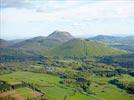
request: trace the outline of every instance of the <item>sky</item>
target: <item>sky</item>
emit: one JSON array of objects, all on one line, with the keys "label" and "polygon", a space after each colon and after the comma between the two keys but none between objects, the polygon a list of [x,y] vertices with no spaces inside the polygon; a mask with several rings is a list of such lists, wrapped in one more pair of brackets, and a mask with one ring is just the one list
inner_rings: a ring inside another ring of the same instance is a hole
[{"label": "sky", "polygon": [[130,35],[134,35],[134,0],[0,0],[0,26],[0,38],[11,40],[12,39],[21,39],[33,37],[38,36],[46,36],[56,30],[65,31],[66,31],[70,32],[73,36],[80,37],[88,37],[98,35],[119,35],[123,36]]}]

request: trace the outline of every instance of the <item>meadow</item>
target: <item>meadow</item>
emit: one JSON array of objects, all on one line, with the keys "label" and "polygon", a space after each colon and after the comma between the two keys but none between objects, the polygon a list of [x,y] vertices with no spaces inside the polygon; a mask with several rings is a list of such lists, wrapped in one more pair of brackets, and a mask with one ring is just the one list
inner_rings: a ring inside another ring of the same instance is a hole
[{"label": "meadow", "polygon": [[[0,75],[0,80],[5,81],[10,84],[14,84],[19,83],[23,81],[30,83],[36,86],[37,86],[37,88],[43,92],[48,100],[85,100],[133,100],[134,98],[134,96],[129,94],[124,90],[120,89],[113,85],[108,83],[108,81],[114,78],[118,78],[122,76],[111,77],[111,78],[95,76],[91,76],[90,78],[92,82],[89,89],[90,90],[92,91],[92,94],[87,94],[83,92],[78,92],[74,87],[70,87],[63,84],[61,84],[58,82],[62,80],[60,77],[48,74],[35,73],[31,72],[13,72],[15,73],[7,74]],[[32,97],[30,91],[32,91],[31,89],[24,87],[25,88],[16,89],[17,94],[18,94],[26,98],[31,97]],[[126,75],[123,75],[121,79],[124,80],[128,79],[128,76],[131,81],[134,81],[134,78],[130,76]]]}]

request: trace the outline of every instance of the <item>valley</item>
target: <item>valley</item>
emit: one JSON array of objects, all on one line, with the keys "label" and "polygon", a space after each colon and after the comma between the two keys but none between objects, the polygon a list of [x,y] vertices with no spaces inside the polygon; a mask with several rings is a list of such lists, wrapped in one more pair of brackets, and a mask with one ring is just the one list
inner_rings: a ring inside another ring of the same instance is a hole
[{"label": "valley", "polygon": [[[11,42],[1,39],[0,52],[0,100],[134,100],[134,59],[133,50],[129,50],[111,46],[112,43],[115,44],[115,41],[108,45],[105,37],[105,41],[102,41],[99,37],[99,40],[93,39],[86,39],[76,38],[68,32],[60,31],[55,31],[46,37],[41,36],[28,39],[16,42]],[[116,41],[121,38],[116,37]],[[122,43],[120,39],[120,43],[124,44],[124,40]],[[103,39],[101,35],[102,40]],[[128,43],[128,41],[125,42]]]}]

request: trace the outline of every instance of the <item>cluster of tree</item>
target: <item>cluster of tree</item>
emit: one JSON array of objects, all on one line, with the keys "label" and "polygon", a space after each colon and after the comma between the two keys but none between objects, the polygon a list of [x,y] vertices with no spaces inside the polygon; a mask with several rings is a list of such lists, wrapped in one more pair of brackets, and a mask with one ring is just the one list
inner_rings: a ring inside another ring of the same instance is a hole
[{"label": "cluster of tree", "polygon": [[111,80],[109,81],[110,83],[115,85],[120,88],[126,90],[128,93],[133,94],[134,94],[134,82],[123,83],[116,79]]},{"label": "cluster of tree", "polygon": [[31,88],[31,89],[39,92],[43,94],[44,94],[42,91],[37,88],[34,84],[22,81],[21,83],[11,85],[4,81],[0,81],[0,91],[3,92],[10,90],[13,90],[19,88],[26,87]]},{"label": "cluster of tree", "polygon": [[34,54],[30,52],[30,53],[22,49],[8,48],[0,48],[0,63],[7,62],[22,62],[26,61],[30,60],[28,61],[35,60],[33,61],[38,60],[44,59],[44,56]]},{"label": "cluster of tree", "polygon": [[90,81],[85,79],[85,78],[78,77],[77,79],[76,77],[76,82],[80,88],[82,88],[84,92],[88,92],[88,89],[91,83]]},{"label": "cluster of tree", "polygon": [[89,87],[91,83],[90,81],[85,79],[86,78],[78,77],[74,79],[66,79],[59,81],[60,84],[64,84],[68,86],[72,86],[76,88],[79,92],[84,92],[88,93],[89,91],[88,92],[89,88]]},{"label": "cluster of tree", "polygon": [[10,85],[4,81],[0,81],[0,92],[4,92],[11,89],[11,85]]},{"label": "cluster of tree", "polygon": [[129,76],[130,75],[134,77],[134,71],[130,71],[132,72],[129,72]]},{"label": "cluster of tree", "polygon": [[51,58],[49,57],[40,61],[38,61],[38,64],[40,64],[44,66],[45,67],[71,67],[78,66],[78,62],[76,61],[72,61],[59,59]]},{"label": "cluster of tree", "polygon": [[127,54],[123,55],[111,56],[100,57],[99,60],[99,61],[104,63],[118,66],[126,67],[129,68],[127,67],[134,68],[134,53],[132,54]]},{"label": "cluster of tree", "polygon": [[75,84],[75,80],[71,79],[62,79],[64,80],[60,80],[59,83],[61,84],[65,84],[67,86],[71,86],[74,82]]},{"label": "cluster of tree", "polygon": [[15,84],[11,85],[9,84],[5,81],[0,81],[0,91],[3,92],[7,91],[12,90],[23,87],[26,87],[26,85],[22,83]]},{"label": "cluster of tree", "polygon": [[[30,61],[26,61],[28,62],[12,62],[0,63],[0,71],[1,69],[0,74],[11,73],[15,71],[39,71],[37,72],[42,71],[42,68],[41,70],[36,68],[33,66],[32,65],[36,64],[37,66],[36,62]],[[44,71],[45,70],[43,70],[43,71]]]},{"label": "cluster of tree", "polygon": [[0,63],[7,62],[18,62],[31,61],[37,61],[43,59],[43,57],[41,56],[35,56],[21,55],[22,56],[18,55],[1,55],[0,58]]},{"label": "cluster of tree", "polygon": [[130,70],[128,70],[128,69],[117,66],[116,67],[109,65],[105,64],[92,61],[88,62],[82,62],[80,66],[79,68],[79,66],[76,68],[75,69],[81,72],[86,72],[93,73],[99,76],[105,76],[110,77],[123,74],[129,74]]},{"label": "cluster of tree", "polygon": [[4,66],[0,66],[0,74],[10,73],[14,71],[14,69],[6,66],[6,67]]},{"label": "cluster of tree", "polygon": [[75,79],[78,75],[78,73],[73,71],[65,71],[63,72],[57,72],[57,74],[60,78],[65,79],[72,78],[70,79]]},{"label": "cluster of tree", "polygon": [[128,73],[128,71],[124,69],[118,68],[120,69],[117,69],[109,71],[105,70],[106,71],[94,71],[95,74],[99,76],[103,76],[110,77],[114,76]]}]

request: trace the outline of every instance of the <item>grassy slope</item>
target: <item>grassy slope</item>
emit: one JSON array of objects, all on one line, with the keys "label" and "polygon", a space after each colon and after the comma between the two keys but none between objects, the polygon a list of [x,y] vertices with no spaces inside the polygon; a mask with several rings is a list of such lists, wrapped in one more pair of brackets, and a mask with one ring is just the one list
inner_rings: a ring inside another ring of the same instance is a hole
[{"label": "grassy slope", "polygon": [[17,95],[17,93],[24,97],[28,98],[29,97],[33,97],[32,92],[34,91],[32,89],[28,88],[20,88],[15,90]]},{"label": "grassy slope", "polygon": [[[2,93],[1,96],[3,93],[3,97],[6,96],[11,95],[9,96],[14,97],[21,96],[23,98],[33,98],[37,97],[33,95],[33,92],[35,92],[31,89],[26,87],[24,88],[20,88],[13,90]],[[3,98],[2,100],[4,100]],[[4,94],[5,94],[5,95],[4,96]],[[1,100],[1,99],[0,98],[0,100]],[[7,100],[7,99],[6,98],[6,100]]]},{"label": "grassy slope", "polygon": [[134,95],[130,95],[126,93],[127,92],[123,90],[118,88],[115,86],[108,83],[108,81],[114,78],[118,78],[122,77],[121,80],[127,80],[129,77],[129,81],[132,80],[130,81],[134,81],[134,78],[130,76],[126,75],[122,75],[124,76],[112,77],[113,78],[102,77],[95,77],[97,76],[90,77],[90,80],[92,80],[92,85],[91,83],[90,90],[96,95],[93,95],[89,96],[78,93],[77,93],[74,95],[68,97],[68,100],[132,100],[134,99]]},{"label": "grassy slope", "polygon": [[30,41],[26,41],[22,42],[17,45],[16,44],[16,48],[20,48],[25,50],[26,51],[31,52],[35,54],[48,55],[48,53],[49,49],[59,45],[62,43],[60,41],[47,39],[42,39],[44,40],[37,40],[33,41],[35,40]]},{"label": "grassy slope", "polygon": [[44,83],[48,83],[47,82],[55,84],[59,82],[60,79],[58,77],[46,74],[41,74],[29,72],[14,72],[14,73],[2,75],[0,76],[0,80],[4,80],[11,84],[13,83],[11,82],[19,82],[23,80],[24,81],[25,81],[36,84],[44,85]]},{"label": "grassy slope", "polygon": [[[108,83],[108,81],[115,78],[119,78],[122,77],[122,80],[126,80],[128,77],[128,75],[123,75],[123,77],[121,76],[114,77],[110,78],[104,77],[96,77],[92,78],[94,82],[94,83],[91,84],[90,89],[98,96],[103,98],[107,100],[121,100],[119,99],[124,100],[133,100],[134,98],[134,96],[127,94],[128,93],[124,90],[120,89],[115,86]],[[131,79],[131,81],[134,81],[134,78],[130,76],[129,75],[129,79]],[[99,84],[103,84],[101,85],[97,85]],[[96,84],[97,82],[98,84]]]},{"label": "grassy slope", "polygon": [[3,55],[8,55],[6,56],[12,55],[10,56],[17,55],[15,56],[19,55],[17,56],[26,55],[31,55],[25,51],[21,49],[9,48],[0,48],[0,53],[1,57]]},{"label": "grassy slope", "polygon": [[111,48],[101,43],[94,42],[92,41],[87,41],[78,39],[74,39],[72,40],[71,40],[51,50],[51,54],[57,55],[58,57],[58,55],[63,56],[82,56],[85,54],[83,53],[87,51],[87,55],[90,56],[101,56],[108,55],[121,54],[126,52],[117,49]]},{"label": "grassy slope", "polygon": [[[31,83],[36,84],[40,90],[46,94],[48,95],[46,96],[53,98],[57,100],[63,100],[66,95],[71,93],[73,92],[71,88],[66,88],[62,87],[59,83],[60,78],[58,78],[58,77],[46,74],[42,74],[29,72],[14,72],[16,73],[2,75],[0,76],[0,80],[4,80],[11,84],[13,84],[23,81],[21,80]],[[62,93],[62,97],[61,95]]]},{"label": "grassy slope", "polygon": [[17,61],[23,61],[27,59],[28,60],[35,60],[39,59],[39,57],[43,56],[41,55],[40,54],[38,51],[34,52],[36,51],[31,52],[33,51],[29,52],[26,50],[18,48],[0,48],[0,62],[4,62]]},{"label": "grassy slope", "polygon": [[56,55],[57,56],[81,56],[85,55],[85,52],[87,52],[87,55],[90,56],[97,56],[112,55],[127,53],[123,51],[117,49],[111,48],[101,43],[91,41],[87,41],[78,39],[75,39],[71,40],[65,43],[61,44],[60,42],[52,40],[45,40],[40,43],[41,42],[35,42],[31,43],[31,42],[26,43],[19,47],[20,48],[22,49],[14,48],[0,48],[0,50],[1,54],[10,55],[14,55],[18,56],[31,54],[34,55],[40,55],[44,56],[42,55],[52,56]]},{"label": "grassy slope", "polygon": [[91,96],[89,96],[79,93],[74,94],[76,95],[70,96],[66,99],[69,100],[100,100],[96,98],[97,97]]},{"label": "grassy slope", "polygon": [[[47,96],[53,98],[57,100],[63,100],[66,95],[69,97],[66,98],[69,100],[83,100],[84,97],[84,100],[102,100],[99,98],[103,98],[103,100],[133,100],[134,96],[128,95],[126,92],[126,91],[120,89],[115,86],[108,83],[108,81],[114,78],[118,78],[120,77],[106,78],[100,77],[96,77],[94,76],[89,78],[93,81],[93,82],[90,87],[90,89],[97,95],[93,96],[87,96],[83,94],[79,93],[74,94],[76,95],[69,96],[70,95],[73,93],[72,88],[70,88],[60,84],[59,83],[60,78],[59,78],[56,76],[52,76],[52,75],[36,73],[28,72],[14,72],[14,73],[2,75],[0,76],[0,80],[4,80],[11,84],[22,81],[22,80],[38,85],[38,88],[42,90]],[[129,77],[126,75],[124,75],[122,79],[123,80],[124,80]],[[132,77],[128,79],[134,80]],[[100,85],[97,83],[100,83],[104,85]]]}]

